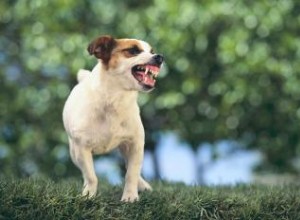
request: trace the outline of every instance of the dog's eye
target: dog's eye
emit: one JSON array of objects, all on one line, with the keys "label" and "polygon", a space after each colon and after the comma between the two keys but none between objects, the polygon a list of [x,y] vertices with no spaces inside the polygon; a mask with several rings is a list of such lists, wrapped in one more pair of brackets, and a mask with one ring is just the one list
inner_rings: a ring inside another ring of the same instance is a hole
[{"label": "dog's eye", "polygon": [[137,55],[141,53],[141,50],[136,46],[129,48],[126,50],[132,55]]},{"label": "dog's eye", "polygon": [[153,47],[150,51],[151,54],[155,54],[154,53]]}]

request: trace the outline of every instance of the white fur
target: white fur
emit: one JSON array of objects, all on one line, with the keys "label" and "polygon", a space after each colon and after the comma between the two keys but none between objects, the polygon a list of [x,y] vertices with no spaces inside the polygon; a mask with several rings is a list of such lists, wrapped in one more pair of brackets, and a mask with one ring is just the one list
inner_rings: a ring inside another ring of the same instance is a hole
[{"label": "white fur", "polygon": [[129,58],[122,58],[116,68],[107,70],[102,66],[101,61],[97,64],[91,72],[87,70],[79,70],[78,75],[78,79],[79,83],[73,88],[65,104],[63,112],[63,119],[65,128],[67,132],[69,141],[71,158],[81,171],[84,179],[84,186],[82,194],[91,197],[96,195],[98,182],[95,172],[93,162],[93,154],[102,154],[108,152],[117,147],[119,148],[126,161],[127,171],[125,179],[125,185],[121,201],[131,202],[138,199],[138,190],[151,190],[151,186],[140,176],[144,150],[144,129],[140,118],[139,109],[137,102],[138,91],[142,90],[141,86],[134,78],[131,73],[131,68],[135,65],[147,62],[153,56],[149,53],[150,47],[147,43],[141,42],[146,51],[135,57]]},{"label": "white fur", "polygon": [[87,77],[85,76],[88,76],[91,72],[87,70],[81,69],[80,69],[77,74],[77,81],[80,82],[85,78]]}]

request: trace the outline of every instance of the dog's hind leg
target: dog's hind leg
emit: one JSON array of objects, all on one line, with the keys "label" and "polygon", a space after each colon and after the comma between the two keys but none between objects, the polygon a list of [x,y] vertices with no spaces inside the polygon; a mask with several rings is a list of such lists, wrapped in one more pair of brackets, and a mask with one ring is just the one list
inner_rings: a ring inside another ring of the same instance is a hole
[{"label": "dog's hind leg", "polygon": [[[152,188],[149,183],[145,181],[141,175],[139,175],[138,182],[138,191],[143,191],[147,190],[152,191]],[[119,147],[120,151],[124,158],[126,166],[126,170],[128,168],[128,164],[129,152],[130,154],[129,150],[129,146],[124,144]]]},{"label": "dog's hind leg", "polygon": [[138,185],[138,189],[139,191],[143,191],[147,190],[152,191],[152,188],[149,183],[144,180],[143,177],[140,176],[139,178]]},{"label": "dog's hind leg", "polygon": [[92,152],[83,148],[83,147],[78,145],[72,141],[70,141],[70,153],[72,160],[77,167],[81,170],[84,180],[83,190],[82,194],[83,196],[87,196],[90,198],[96,195],[98,183],[98,181],[97,177],[95,173],[93,161]]}]

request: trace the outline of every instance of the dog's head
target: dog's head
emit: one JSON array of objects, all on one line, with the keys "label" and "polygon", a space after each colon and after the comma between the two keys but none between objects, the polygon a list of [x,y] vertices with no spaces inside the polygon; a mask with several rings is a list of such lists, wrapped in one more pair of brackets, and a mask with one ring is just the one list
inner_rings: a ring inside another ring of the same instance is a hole
[{"label": "dog's head", "polygon": [[119,83],[123,88],[128,90],[149,91],[155,87],[156,79],[158,75],[164,59],[162,55],[153,53],[153,50],[149,44],[143,41],[134,39],[115,39],[110,36],[102,36],[91,42],[88,47],[88,52],[98,58],[102,64],[106,74],[110,74],[115,77],[116,83]]}]

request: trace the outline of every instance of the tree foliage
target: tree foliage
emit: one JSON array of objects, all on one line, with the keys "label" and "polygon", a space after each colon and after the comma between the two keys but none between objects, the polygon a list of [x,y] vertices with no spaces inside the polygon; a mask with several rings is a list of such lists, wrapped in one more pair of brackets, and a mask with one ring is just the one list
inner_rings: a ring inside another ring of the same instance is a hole
[{"label": "tree foliage", "polygon": [[31,174],[36,171],[54,176],[73,175],[74,169],[69,169],[69,163],[66,136],[64,132],[61,117],[62,108],[70,90],[75,84],[77,70],[81,68],[91,69],[96,61],[87,54],[86,47],[90,40],[99,35],[108,34],[121,38],[128,37],[143,39],[151,43],[156,51],[165,55],[166,62],[156,90],[150,94],[142,94],[139,101],[142,107],[142,115],[147,135],[146,148],[153,150],[158,132],[172,129],[195,148],[202,142],[213,142],[223,139],[237,139],[243,146],[260,149],[266,155],[262,168],[275,171],[296,171],[295,160],[299,158],[300,150],[299,122],[300,76],[300,40],[299,36],[300,22],[298,14],[300,6],[300,2],[288,0],[266,1],[199,1],[195,0],[187,1],[172,0],[164,1],[153,0],[141,1],[132,0],[128,1],[105,0],[99,1],[20,0],[18,1],[0,1],[0,78],[1,82],[0,105],[0,166],[3,173],[14,173],[18,175]]}]

